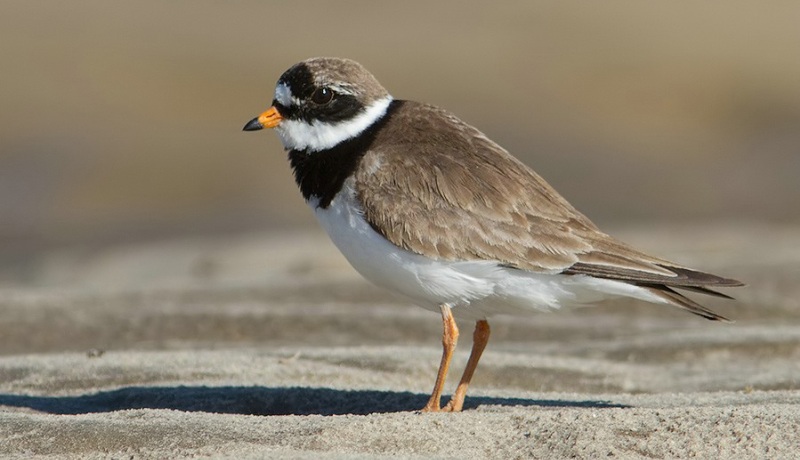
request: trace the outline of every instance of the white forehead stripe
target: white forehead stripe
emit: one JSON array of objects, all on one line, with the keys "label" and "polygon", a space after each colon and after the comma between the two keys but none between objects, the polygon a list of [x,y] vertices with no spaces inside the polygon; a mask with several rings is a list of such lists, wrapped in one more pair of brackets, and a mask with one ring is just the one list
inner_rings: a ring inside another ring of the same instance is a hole
[{"label": "white forehead stripe", "polygon": [[[336,123],[321,122],[316,120],[311,123],[300,120],[294,120],[284,119],[276,128],[284,147],[291,150],[307,150],[311,152],[329,149],[342,142],[358,135],[382,117],[386,112],[392,100],[391,95],[376,101],[354,118]],[[282,103],[278,98],[276,89],[276,99]]]},{"label": "white forehead stripe", "polygon": [[296,98],[293,98],[290,87],[285,83],[280,83],[276,86],[275,93],[275,98],[282,106],[288,107],[299,102]]}]

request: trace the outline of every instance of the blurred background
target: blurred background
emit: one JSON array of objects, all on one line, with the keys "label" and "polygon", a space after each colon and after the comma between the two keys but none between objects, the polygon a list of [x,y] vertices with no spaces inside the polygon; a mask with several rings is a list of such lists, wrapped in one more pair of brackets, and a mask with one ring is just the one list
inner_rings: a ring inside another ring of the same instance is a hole
[{"label": "blurred background", "polygon": [[29,281],[44,253],[65,248],[86,253],[119,244],[314,228],[314,219],[298,193],[277,136],[272,132],[242,133],[242,125],[269,106],[277,77],[293,63],[315,55],[351,57],[369,68],[394,96],[442,105],[479,128],[539,172],[572,203],[603,227],[656,226],[662,223],[694,225],[781,225],[800,224],[800,2],[615,2],[611,3],[416,1],[392,2],[131,1],[0,2],[0,283]]}]

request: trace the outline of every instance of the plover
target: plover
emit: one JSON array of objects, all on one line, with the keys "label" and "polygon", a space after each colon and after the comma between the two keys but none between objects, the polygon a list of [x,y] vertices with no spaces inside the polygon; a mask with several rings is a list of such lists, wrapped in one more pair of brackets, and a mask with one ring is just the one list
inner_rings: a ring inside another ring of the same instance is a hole
[{"label": "plover", "polygon": [[[543,178],[475,128],[440,107],[393,98],[371,73],[354,60],[325,57],[305,60],[289,68],[277,82],[271,107],[245,125],[244,131],[275,128],[287,152],[299,190],[336,246],[361,275],[378,285],[402,294],[421,306],[441,313],[443,324],[443,353],[432,395],[422,411],[461,411],[469,383],[491,333],[487,319],[494,314],[527,314],[584,305],[613,297],[629,297],[653,303],[673,305],[710,320],[726,320],[674,289],[731,298],[710,288],[742,286],[738,281],[691,269],[641,252],[609,236],[567,202]],[[441,407],[442,390],[459,333],[455,318],[475,321],[472,350],[465,371],[448,405]]]}]

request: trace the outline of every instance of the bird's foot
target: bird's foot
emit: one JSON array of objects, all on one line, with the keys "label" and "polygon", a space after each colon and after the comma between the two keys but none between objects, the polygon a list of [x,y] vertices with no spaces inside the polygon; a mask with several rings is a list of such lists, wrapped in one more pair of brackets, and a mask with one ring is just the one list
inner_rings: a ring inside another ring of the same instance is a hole
[{"label": "bird's foot", "polygon": [[439,407],[434,405],[426,404],[421,410],[420,408],[420,412],[424,413],[439,412],[443,410]]},{"label": "bird's foot", "polygon": [[459,401],[455,400],[456,399],[451,399],[440,411],[447,412],[461,412],[463,407],[463,399]]},{"label": "bird's foot", "polygon": [[457,401],[459,400],[451,399],[444,407],[440,407],[438,403],[430,401],[419,411],[423,413],[436,412],[461,412],[463,407],[463,400]]}]

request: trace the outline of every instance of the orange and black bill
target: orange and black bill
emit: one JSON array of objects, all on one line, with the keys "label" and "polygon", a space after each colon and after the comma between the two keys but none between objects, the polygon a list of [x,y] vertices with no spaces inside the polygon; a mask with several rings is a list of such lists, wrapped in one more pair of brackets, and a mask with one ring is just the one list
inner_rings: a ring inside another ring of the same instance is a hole
[{"label": "orange and black bill", "polygon": [[244,131],[251,131],[260,130],[264,128],[273,128],[279,125],[283,118],[275,107],[274,105],[257,117],[249,121],[243,128]]}]

